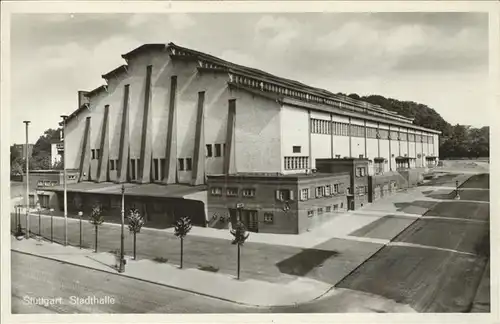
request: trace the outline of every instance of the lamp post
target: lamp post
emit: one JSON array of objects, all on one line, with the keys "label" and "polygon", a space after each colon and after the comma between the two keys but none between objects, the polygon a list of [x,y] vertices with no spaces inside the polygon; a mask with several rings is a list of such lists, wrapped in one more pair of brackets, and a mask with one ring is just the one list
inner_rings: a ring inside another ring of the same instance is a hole
[{"label": "lamp post", "polygon": [[121,192],[121,224],[120,253],[120,260],[118,272],[123,273],[125,270],[124,249],[124,227],[125,207],[125,188],[123,184],[122,183]]},{"label": "lamp post", "polygon": [[79,246],[81,250],[82,248],[82,220],[83,212],[81,211],[78,212],[79,220]]},{"label": "lamp post", "polygon": [[41,234],[41,207],[39,203],[37,203],[38,217],[38,235],[40,238]]},{"label": "lamp post", "polygon": [[66,165],[66,144],[65,135],[66,121],[68,117],[67,115],[62,115],[60,116],[63,120],[62,124],[63,128],[62,132],[63,136],[63,173],[64,201],[63,199],[64,205],[64,246],[67,246],[67,186]]},{"label": "lamp post", "polygon": [[26,209],[26,238],[29,239],[29,234],[30,230],[29,225],[29,163],[28,142],[28,130],[30,122],[30,121],[26,120],[22,122],[25,123],[26,142],[25,147],[26,169],[25,175],[26,179],[26,195],[25,199]]},{"label": "lamp post", "polygon": [[53,214],[54,210],[52,207],[50,210],[51,227],[51,243],[53,243]]},{"label": "lamp post", "polygon": [[22,239],[24,235],[22,230],[21,221],[21,205],[17,205],[15,206],[16,214],[16,222],[17,224],[16,229],[15,236],[18,240],[22,240]]}]

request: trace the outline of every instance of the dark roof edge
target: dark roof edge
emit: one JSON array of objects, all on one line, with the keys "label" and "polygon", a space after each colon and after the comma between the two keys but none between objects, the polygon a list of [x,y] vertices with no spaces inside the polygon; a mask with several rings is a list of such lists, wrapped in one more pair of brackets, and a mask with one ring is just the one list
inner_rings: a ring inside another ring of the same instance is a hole
[{"label": "dark roof edge", "polygon": [[118,75],[122,73],[127,72],[127,69],[128,65],[124,64],[107,73],[100,76],[104,79],[107,80],[108,80],[112,77]]},{"label": "dark roof edge", "polygon": [[142,52],[149,50],[159,49],[159,50],[163,49],[167,47],[167,45],[162,43],[152,43],[150,44],[146,44],[142,45],[127,53],[120,55],[123,59],[127,60],[133,57]]}]

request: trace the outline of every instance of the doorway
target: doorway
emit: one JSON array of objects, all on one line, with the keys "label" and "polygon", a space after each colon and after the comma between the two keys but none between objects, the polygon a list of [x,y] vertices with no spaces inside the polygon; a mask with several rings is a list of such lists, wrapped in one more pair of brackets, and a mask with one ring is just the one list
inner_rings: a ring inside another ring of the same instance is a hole
[{"label": "doorway", "polygon": [[241,210],[241,222],[244,224],[248,231],[254,232],[258,232],[258,214],[256,210]]},{"label": "doorway", "polygon": [[348,205],[348,210],[354,210],[355,208],[355,204],[354,197],[350,196],[352,197],[347,197],[348,203],[347,201]]}]

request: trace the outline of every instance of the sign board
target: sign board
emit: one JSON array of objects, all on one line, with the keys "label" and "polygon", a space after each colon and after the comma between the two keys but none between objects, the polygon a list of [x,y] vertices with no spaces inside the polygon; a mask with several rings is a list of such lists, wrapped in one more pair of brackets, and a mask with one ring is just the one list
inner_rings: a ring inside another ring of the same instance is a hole
[{"label": "sign board", "polygon": [[237,203],[236,206],[236,208],[240,209],[238,208],[243,208],[244,206],[244,204],[242,203]]}]

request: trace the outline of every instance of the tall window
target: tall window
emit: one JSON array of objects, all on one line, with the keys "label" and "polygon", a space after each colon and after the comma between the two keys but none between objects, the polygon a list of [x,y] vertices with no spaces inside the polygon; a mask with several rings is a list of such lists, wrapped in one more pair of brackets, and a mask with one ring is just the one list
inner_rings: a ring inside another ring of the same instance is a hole
[{"label": "tall window", "polygon": [[179,158],[178,161],[178,167],[179,171],[184,171],[185,169],[184,160],[183,158]]},{"label": "tall window", "polygon": [[99,159],[100,157],[100,149],[96,149],[95,152],[96,150],[96,159]]},{"label": "tall window", "polygon": [[111,160],[109,161],[109,165],[110,171],[116,170],[115,169],[115,160]]},{"label": "tall window", "polygon": [[215,157],[221,157],[222,155],[221,144],[215,144]]},{"label": "tall window", "polygon": [[325,196],[330,196],[331,194],[331,187],[330,185],[326,185],[325,188]]},{"label": "tall window", "polygon": [[95,150],[96,149],[92,149],[91,152],[91,157],[92,161],[94,159],[96,159]]},{"label": "tall window", "polygon": [[206,147],[206,157],[212,157],[213,155],[212,148],[212,144],[207,144]]},{"label": "tall window", "polygon": [[165,168],[165,164],[166,160],[165,158],[161,158],[160,161],[160,169],[159,173],[161,178],[163,177]]},{"label": "tall window", "polygon": [[191,171],[192,169],[192,158],[186,158],[186,171]]},{"label": "tall window", "polygon": [[130,165],[131,171],[130,169],[131,173],[130,174],[131,180],[136,180],[136,159],[130,159]]},{"label": "tall window", "polygon": [[336,194],[339,192],[339,184],[334,184],[333,187],[333,193]]},{"label": "tall window", "polygon": [[155,158],[157,159],[153,159],[153,179],[156,181],[160,180],[159,179],[159,159]]}]

